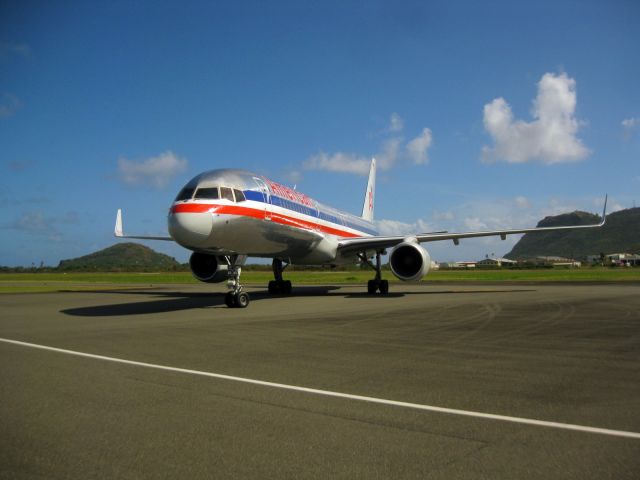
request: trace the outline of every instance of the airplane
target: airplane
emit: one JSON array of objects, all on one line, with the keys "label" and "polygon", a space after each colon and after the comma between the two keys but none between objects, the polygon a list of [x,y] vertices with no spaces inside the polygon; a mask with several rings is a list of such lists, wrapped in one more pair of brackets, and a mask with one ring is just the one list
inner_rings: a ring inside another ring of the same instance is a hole
[{"label": "airplane", "polygon": [[390,272],[402,281],[414,282],[422,279],[431,269],[431,257],[421,243],[450,240],[458,246],[460,239],[498,235],[505,241],[506,235],[603,227],[606,220],[606,195],[601,223],[596,224],[453,233],[445,231],[391,236],[380,235],[373,220],[376,172],[376,158],[371,161],[361,216],[356,216],[320,203],[300,192],[262,176],[242,169],[220,169],[203,172],[192,179],[181,189],[170,208],[168,219],[169,236],[124,235],[123,231],[122,210],[118,208],[114,234],[119,238],[174,241],[192,252],[188,263],[195,278],[203,282],[212,283],[227,281],[228,290],[224,302],[230,308],[246,308],[251,299],[240,283],[241,268],[249,257],[271,258],[274,278],[268,285],[269,294],[291,294],[292,282],[283,278],[283,273],[289,264],[328,266],[359,263],[369,265],[375,272],[375,277],[367,282],[368,294],[387,294],[389,290],[388,280],[382,279],[381,255],[389,253]]}]

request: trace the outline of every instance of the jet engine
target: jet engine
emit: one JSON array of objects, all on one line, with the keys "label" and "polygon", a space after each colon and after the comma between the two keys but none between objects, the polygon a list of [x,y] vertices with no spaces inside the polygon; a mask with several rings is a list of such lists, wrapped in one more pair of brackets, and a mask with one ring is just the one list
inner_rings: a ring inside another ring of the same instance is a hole
[{"label": "jet engine", "polygon": [[223,258],[212,255],[196,252],[194,252],[190,257],[189,263],[193,276],[200,281],[208,283],[217,283],[222,282],[228,279],[227,270],[228,270],[228,266]]},{"label": "jet engine", "polygon": [[389,257],[389,261],[392,272],[396,277],[403,281],[418,281],[429,272],[431,265],[431,259],[429,254],[425,249],[420,246],[414,238],[408,238],[393,248]]}]

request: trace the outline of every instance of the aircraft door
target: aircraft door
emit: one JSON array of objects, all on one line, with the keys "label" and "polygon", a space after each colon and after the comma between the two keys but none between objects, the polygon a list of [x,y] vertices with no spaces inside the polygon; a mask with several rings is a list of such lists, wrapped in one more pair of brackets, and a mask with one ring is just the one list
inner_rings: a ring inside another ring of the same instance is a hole
[{"label": "aircraft door", "polygon": [[264,219],[270,221],[271,219],[271,199],[270,192],[265,182],[261,178],[254,177],[254,180],[258,186],[263,195],[264,203]]}]

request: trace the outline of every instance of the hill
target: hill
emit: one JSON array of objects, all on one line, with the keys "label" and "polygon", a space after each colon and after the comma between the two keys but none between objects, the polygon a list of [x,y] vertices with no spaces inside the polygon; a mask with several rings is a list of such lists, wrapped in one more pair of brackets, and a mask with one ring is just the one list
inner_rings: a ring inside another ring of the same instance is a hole
[{"label": "hill", "polygon": [[63,260],[58,264],[58,270],[65,271],[98,271],[103,272],[136,271],[150,272],[165,271],[174,271],[182,269],[181,265],[173,258],[157,252],[145,246],[134,243],[120,243],[91,254],[73,259]]},{"label": "hill", "polygon": [[[640,208],[632,208],[608,214],[605,226],[599,229],[592,229],[572,231],[565,231],[525,234],[509,253],[504,256],[511,259],[519,259],[532,258],[538,256],[557,256],[578,259],[583,259],[590,255],[594,255],[625,252],[630,253],[640,253]],[[547,217],[538,223],[538,227],[591,224],[600,221],[601,217],[591,213],[577,211],[570,213]]]}]

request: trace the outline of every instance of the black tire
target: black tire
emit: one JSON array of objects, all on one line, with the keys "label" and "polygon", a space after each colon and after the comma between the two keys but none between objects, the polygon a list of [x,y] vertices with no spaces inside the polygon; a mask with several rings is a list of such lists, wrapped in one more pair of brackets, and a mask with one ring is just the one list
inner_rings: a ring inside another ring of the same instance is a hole
[{"label": "black tire", "polygon": [[374,280],[369,280],[367,284],[367,292],[372,295],[375,294],[378,288],[377,282]]},{"label": "black tire", "polygon": [[381,294],[388,294],[389,290],[389,285],[388,280],[381,280],[379,285],[379,289]]},{"label": "black tire", "polygon": [[228,292],[225,296],[225,302],[226,306],[230,308],[234,308],[236,306],[235,301],[235,295],[232,293],[234,292]]},{"label": "black tire", "polygon": [[287,280],[288,281],[283,281],[282,290],[284,294],[291,294],[292,290],[292,285],[291,281]]},{"label": "black tire", "polygon": [[249,294],[245,292],[241,292],[234,296],[235,300],[235,306],[239,308],[245,308],[249,305],[250,301]]},{"label": "black tire", "polygon": [[277,281],[271,280],[273,281],[269,281],[268,288],[268,292],[271,294],[275,294],[279,293],[279,286]]}]

